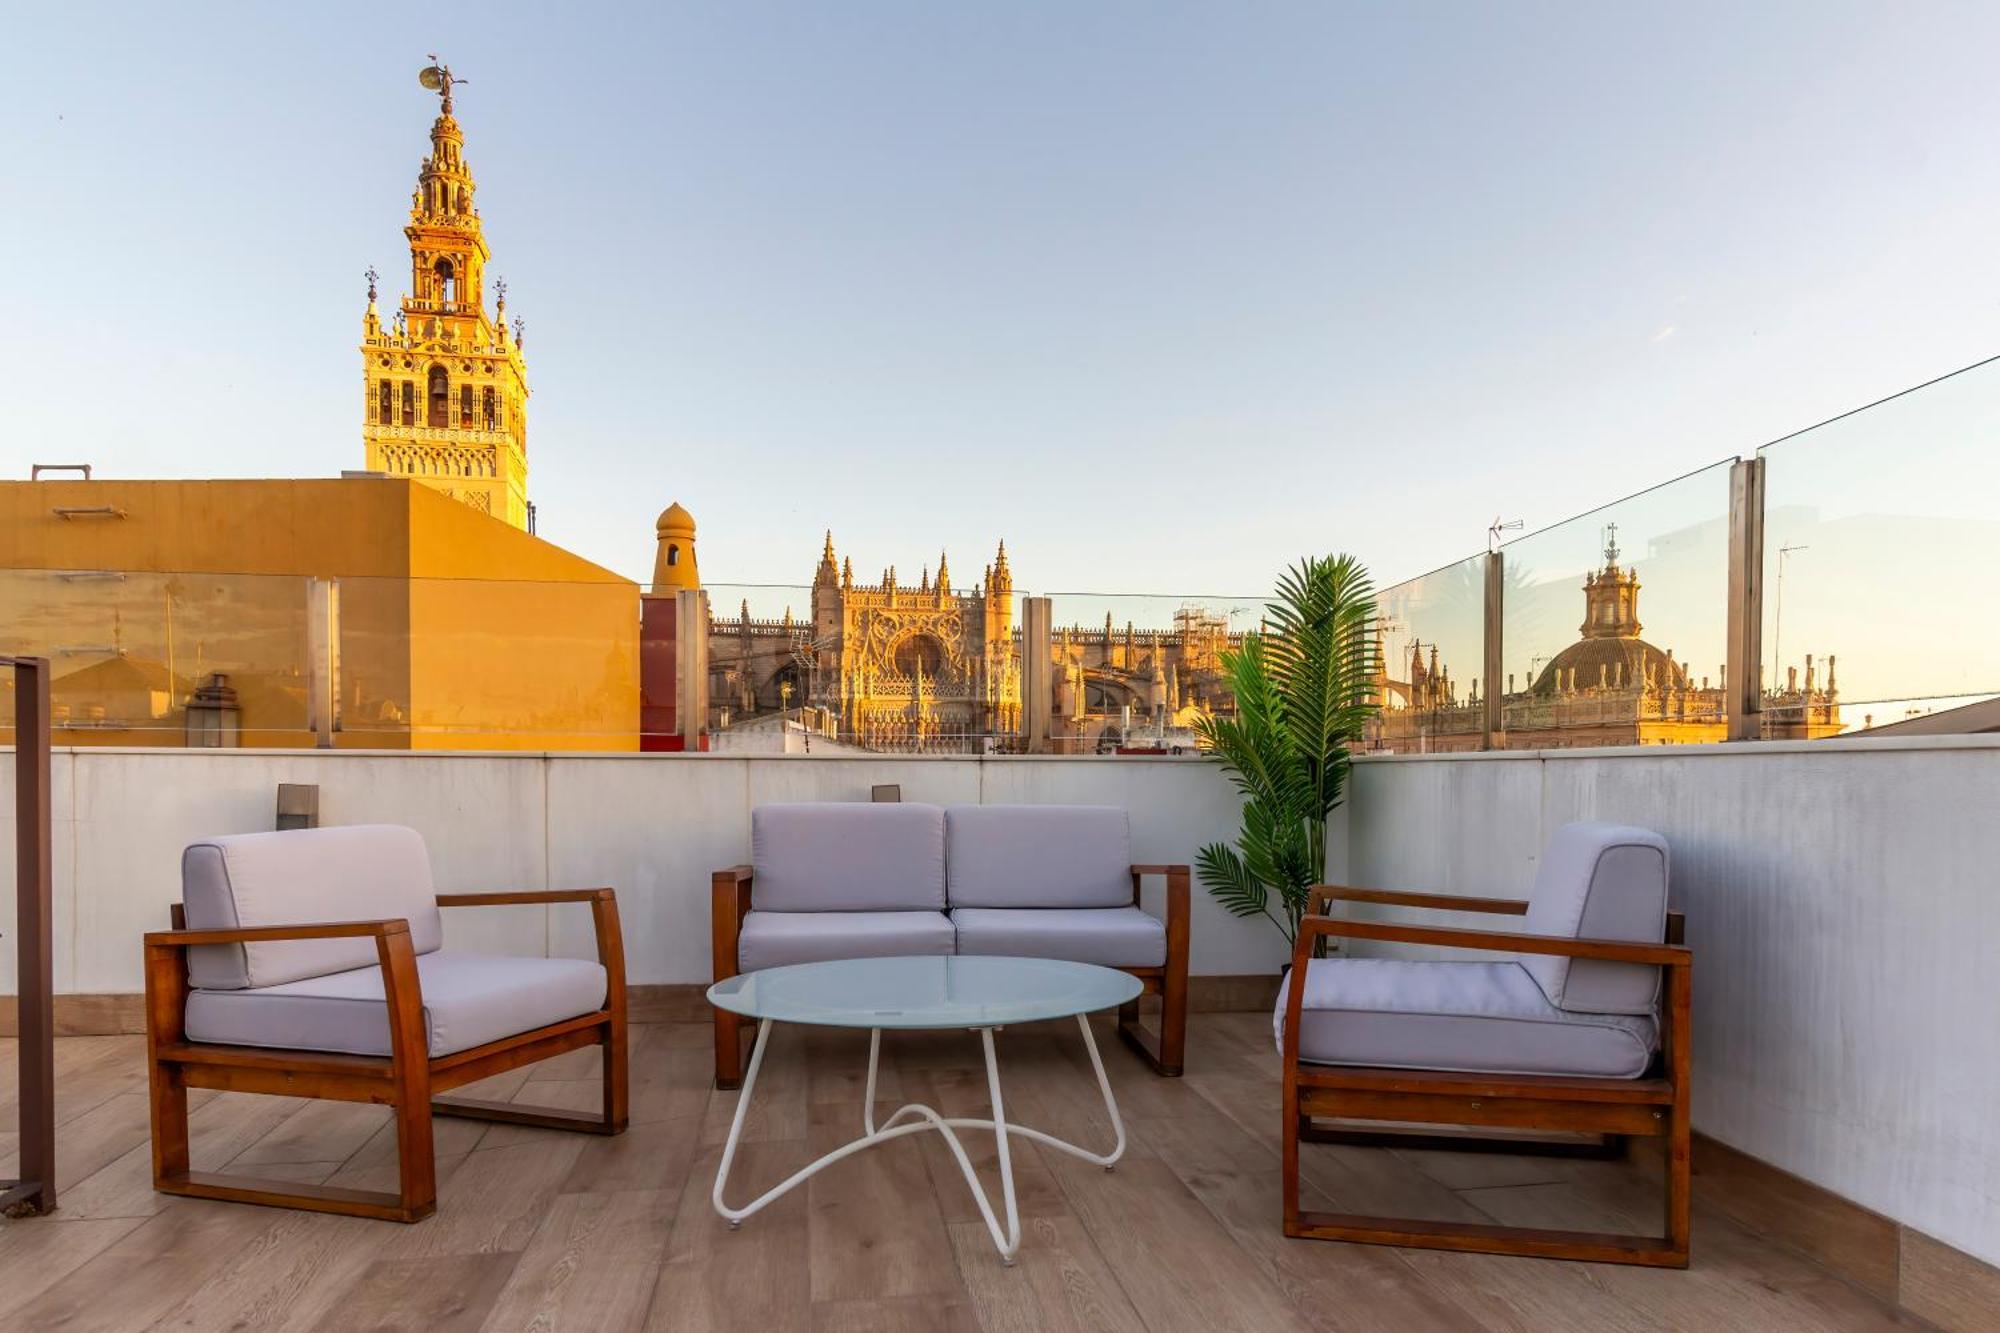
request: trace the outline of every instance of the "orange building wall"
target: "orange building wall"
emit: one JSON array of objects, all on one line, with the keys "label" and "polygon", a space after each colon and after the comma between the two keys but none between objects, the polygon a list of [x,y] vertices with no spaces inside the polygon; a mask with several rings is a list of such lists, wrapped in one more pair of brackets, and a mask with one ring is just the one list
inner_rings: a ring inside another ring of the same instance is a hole
[{"label": "orange building wall", "polygon": [[[312,746],[308,720],[308,592],[313,578],[339,580],[338,703],[340,748],[635,749],[638,741],[638,585],[406,479],[349,478],[259,481],[67,481],[0,483],[0,650],[52,655],[60,744],[180,745],[184,738],[186,693],[213,671],[224,671],[240,697],[245,746]],[[118,510],[124,517],[57,516],[62,507]],[[65,687],[65,679],[95,668],[98,674]]]}]

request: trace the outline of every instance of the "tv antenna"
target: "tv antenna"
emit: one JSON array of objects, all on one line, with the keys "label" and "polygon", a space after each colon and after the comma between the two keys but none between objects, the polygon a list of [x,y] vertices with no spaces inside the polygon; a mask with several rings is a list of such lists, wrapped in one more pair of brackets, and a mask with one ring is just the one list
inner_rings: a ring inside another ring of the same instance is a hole
[{"label": "tv antenna", "polygon": [[1497,553],[1502,543],[1502,533],[1521,530],[1524,525],[1523,519],[1504,520],[1497,514],[1488,528],[1488,554]]}]

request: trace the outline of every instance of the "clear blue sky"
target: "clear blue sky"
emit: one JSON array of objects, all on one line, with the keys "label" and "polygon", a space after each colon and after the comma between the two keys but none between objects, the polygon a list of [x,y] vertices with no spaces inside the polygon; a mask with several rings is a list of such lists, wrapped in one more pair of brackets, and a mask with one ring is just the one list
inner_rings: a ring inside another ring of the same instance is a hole
[{"label": "clear blue sky", "polygon": [[1022,588],[1254,593],[1301,552],[1348,548],[1391,581],[1477,548],[1496,511],[1541,525],[2000,350],[1999,9],[1974,5],[1428,5],[850,4],[679,6],[38,6],[13,13],[1,66],[0,476],[24,476],[30,461],[86,458],[116,476],[330,475],[359,464],[361,271],[373,261],[400,290],[406,205],[435,104],[414,76],[434,48],[467,80],[458,101],[495,262],[529,328],[532,487],[547,537],[633,575],[650,568],[652,518],[676,497],[696,512],[710,580],[808,580],[826,526],[865,575],[894,560],[906,577],[946,545],[966,582],[1004,535]]}]

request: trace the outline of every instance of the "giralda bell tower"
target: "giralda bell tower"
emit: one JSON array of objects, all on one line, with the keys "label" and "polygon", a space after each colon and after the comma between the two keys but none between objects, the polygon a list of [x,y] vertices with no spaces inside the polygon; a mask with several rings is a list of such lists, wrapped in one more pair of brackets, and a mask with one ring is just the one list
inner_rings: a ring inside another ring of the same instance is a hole
[{"label": "giralda bell tower", "polygon": [[440,111],[432,126],[430,155],[423,161],[405,232],[410,248],[410,285],[391,326],[385,329],[377,311],[377,274],[370,268],[363,343],[365,468],[411,478],[520,529],[531,526],[527,490],[527,386],[520,319],[507,328],[505,280],[495,280],[492,316],[486,307],[487,246],[474,200],[475,182],[463,153],[464,137],[452,110],[455,79],[448,67],[435,62],[420,73],[422,85],[440,95]]}]

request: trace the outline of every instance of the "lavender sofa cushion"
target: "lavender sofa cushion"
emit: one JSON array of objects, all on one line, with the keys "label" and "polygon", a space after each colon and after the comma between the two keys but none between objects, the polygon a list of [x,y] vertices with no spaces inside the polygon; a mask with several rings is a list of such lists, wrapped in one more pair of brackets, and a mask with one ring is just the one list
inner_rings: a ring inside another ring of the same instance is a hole
[{"label": "lavender sofa cushion", "polygon": [[1053,805],[957,805],[946,810],[950,905],[955,908],[1107,908],[1132,905],[1131,856],[1127,812],[1120,807]]},{"label": "lavender sofa cushion", "polygon": [[852,912],[778,912],[754,910],[746,915],[738,941],[738,968],[746,972],[799,963],[859,958],[916,955],[948,955],[954,952],[954,933],[950,920],[940,911]]},{"label": "lavender sofa cushion", "polygon": [[950,916],[957,934],[957,952],[963,955],[990,955],[1055,959],[1118,968],[1162,966],[1166,959],[1166,934],[1163,922],[1134,906],[1110,908],[1028,908],[1024,909],[954,908]]},{"label": "lavender sofa cushion", "polygon": [[[579,959],[495,956],[440,950],[417,959],[427,1049],[431,1058],[451,1054],[597,1010],[605,1004],[608,976],[600,963]],[[379,965],[257,988],[191,992],[186,1008],[186,1032],[193,1041],[379,1056],[391,1055],[388,1009]]]},{"label": "lavender sofa cushion", "polygon": [[[1652,1017],[1569,1013],[1552,1005],[1520,963],[1357,958],[1311,960],[1306,965],[1300,1035],[1300,1060],[1327,1064],[1505,1074],[1637,1078],[1647,1071],[1658,1038]],[[1282,1052],[1287,994],[1281,987],[1274,1015],[1274,1032]]]},{"label": "lavender sofa cushion", "polygon": [[[427,851],[419,833],[394,825],[360,825],[212,837],[186,847],[182,859],[183,902],[190,930],[222,929],[383,919],[408,919],[414,952],[425,955],[442,947],[442,927]],[[375,940],[367,937],[200,946],[189,952],[191,984],[200,989],[237,989],[269,986],[375,965],[379,958]]]},{"label": "lavender sofa cushion", "polygon": [[[1567,823],[1556,830],[1540,863],[1522,929],[1527,934],[1654,943],[1664,940],[1668,898],[1668,850],[1663,836],[1624,824]],[[1660,969],[1653,966],[1525,954],[1519,960],[1553,1005],[1570,1013],[1651,1014],[1656,1010],[1661,982]]]},{"label": "lavender sofa cushion", "polygon": [[945,907],[944,818],[940,806],[911,803],[802,803],[761,805],[752,812],[753,907],[759,911],[818,912],[940,911]]}]

